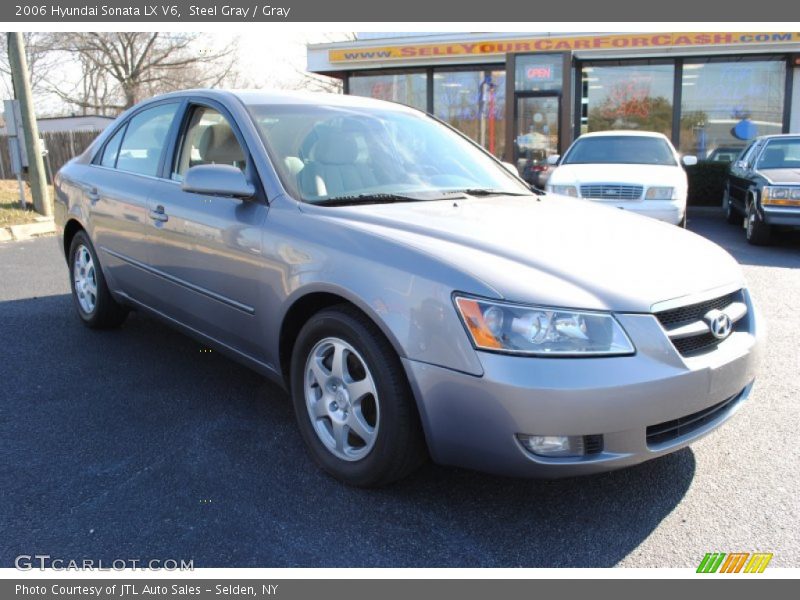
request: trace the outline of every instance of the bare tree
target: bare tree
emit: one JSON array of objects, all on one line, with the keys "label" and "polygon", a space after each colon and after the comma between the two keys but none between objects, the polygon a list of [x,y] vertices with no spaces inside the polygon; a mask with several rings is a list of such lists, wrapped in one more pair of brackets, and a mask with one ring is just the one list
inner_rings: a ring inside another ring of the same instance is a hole
[{"label": "bare tree", "polygon": [[64,101],[82,110],[108,114],[118,113],[132,106],[142,99],[155,94],[190,87],[217,87],[235,74],[236,43],[232,41],[221,48],[206,47],[200,34],[148,32],[79,32],[66,34],[55,33],[50,36],[50,47],[55,50],[69,53],[79,61],[81,69],[81,80],[70,90],[62,84],[51,84],[51,90]]},{"label": "bare tree", "polygon": [[[52,52],[47,34],[25,32],[23,36],[31,82],[31,88],[34,94],[43,91],[46,81],[61,59]],[[11,80],[11,72],[8,57],[8,51],[5,34],[0,44],[0,77],[5,97],[11,98],[15,96]]]},{"label": "bare tree", "polygon": [[[338,78],[310,72],[304,69],[295,67],[295,70],[298,75],[298,79],[292,83],[292,88],[318,92],[343,93],[343,80]],[[356,39],[356,34],[352,32],[341,34],[326,34],[321,40],[317,39],[313,41],[319,43],[343,41],[352,41]],[[307,39],[306,44],[312,40]]]}]

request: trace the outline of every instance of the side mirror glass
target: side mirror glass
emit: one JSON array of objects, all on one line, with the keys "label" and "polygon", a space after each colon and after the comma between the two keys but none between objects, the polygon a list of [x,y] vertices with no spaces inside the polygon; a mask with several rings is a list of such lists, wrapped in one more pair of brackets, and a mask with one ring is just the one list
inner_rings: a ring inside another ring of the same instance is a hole
[{"label": "side mirror glass", "polygon": [[553,166],[557,166],[560,159],[560,155],[556,154],[555,155],[551,155],[547,157],[546,161],[548,165]]},{"label": "side mirror glass", "polygon": [[255,196],[255,186],[247,180],[246,176],[240,169],[230,165],[218,164],[210,164],[208,165],[199,165],[188,169],[181,186],[182,190],[193,193],[241,198],[249,198]]},{"label": "side mirror glass", "polygon": [[685,166],[695,166],[698,162],[698,160],[696,156],[692,155],[687,155],[682,157],[682,161]]}]

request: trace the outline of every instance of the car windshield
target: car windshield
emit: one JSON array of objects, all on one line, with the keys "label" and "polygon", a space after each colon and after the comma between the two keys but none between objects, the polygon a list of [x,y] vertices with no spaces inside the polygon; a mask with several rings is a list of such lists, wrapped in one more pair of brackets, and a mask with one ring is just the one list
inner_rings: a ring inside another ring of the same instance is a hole
[{"label": "car windshield", "polygon": [[563,164],[639,164],[673,166],[677,164],[672,150],[665,139],[654,137],[621,135],[615,136],[587,137],[576,141],[563,160]]},{"label": "car windshield", "polygon": [[531,190],[480,149],[453,131],[426,115],[405,109],[293,104],[289,105],[249,105],[248,109],[259,129],[265,145],[285,187],[297,198],[310,203],[365,202],[432,200],[450,197],[457,192],[469,192],[478,195],[505,194],[532,194]]},{"label": "car windshield", "polygon": [[782,139],[772,140],[768,142],[758,161],[756,169],[796,169],[800,168],[800,138],[793,138],[791,139]]}]

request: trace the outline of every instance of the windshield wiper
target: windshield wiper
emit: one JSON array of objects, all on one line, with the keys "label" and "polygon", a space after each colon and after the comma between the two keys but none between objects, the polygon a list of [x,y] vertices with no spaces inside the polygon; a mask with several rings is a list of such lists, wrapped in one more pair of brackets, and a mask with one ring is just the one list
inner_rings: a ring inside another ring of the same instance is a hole
[{"label": "windshield wiper", "polygon": [[510,192],[498,189],[484,188],[464,188],[466,189],[450,190],[446,193],[459,194],[465,194],[471,196],[482,197],[498,195],[517,196],[525,196],[530,194],[519,192]]},{"label": "windshield wiper", "polygon": [[376,204],[400,202],[413,202],[422,200],[421,198],[391,193],[378,193],[374,194],[365,194],[347,195],[309,202],[315,205],[328,206],[341,206],[361,204]]}]

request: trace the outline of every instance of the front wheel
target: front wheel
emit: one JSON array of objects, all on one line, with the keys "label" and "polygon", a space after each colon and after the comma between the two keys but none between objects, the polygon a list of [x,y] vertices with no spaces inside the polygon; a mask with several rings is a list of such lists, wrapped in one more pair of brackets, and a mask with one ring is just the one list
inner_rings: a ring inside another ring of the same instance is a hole
[{"label": "front wheel", "polygon": [[79,316],[84,324],[91,328],[99,329],[117,327],[125,320],[128,310],[116,302],[110,293],[101,269],[100,264],[92,244],[87,234],[83,231],[79,231],[71,241],[69,255],[70,278],[73,301]]},{"label": "front wheel", "polygon": [[764,222],[758,212],[755,205],[755,199],[748,204],[746,218],[746,238],[749,243],[753,245],[768,245],[771,241],[771,226]]},{"label": "front wheel", "polygon": [[413,396],[396,353],[378,328],[363,314],[350,306],[339,306],[321,311],[312,317],[301,330],[294,347],[291,364],[291,389],[295,413],[299,428],[311,455],[324,470],[345,483],[361,487],[377,487],[403,478],[419,466],[425,457],[424,439]]}]

